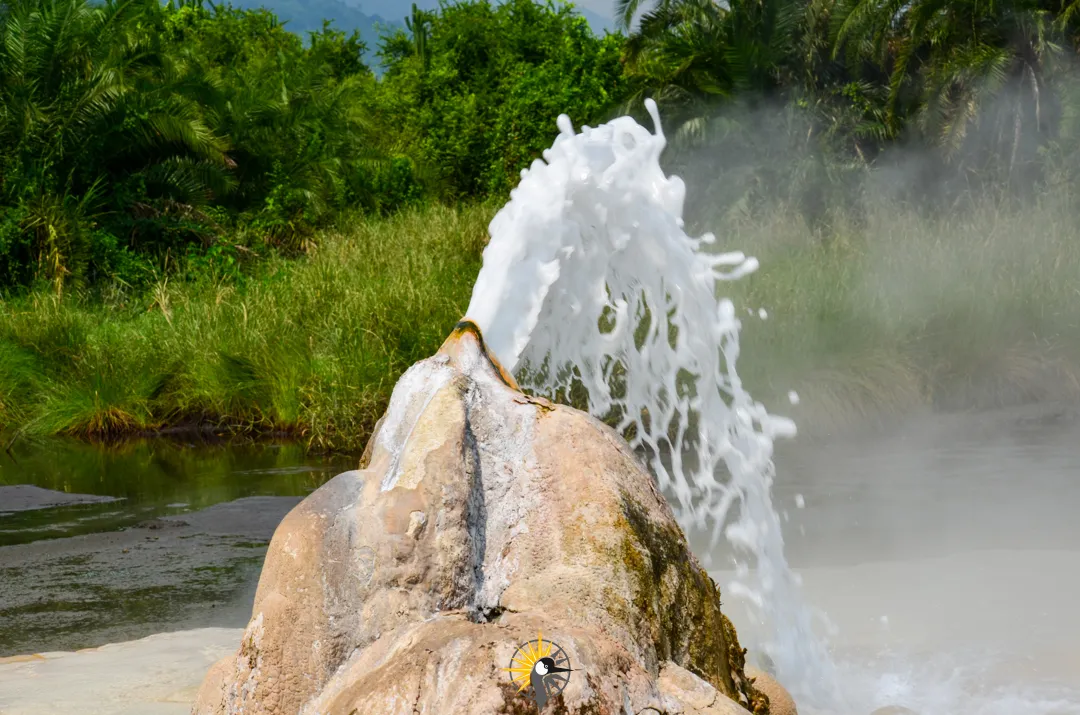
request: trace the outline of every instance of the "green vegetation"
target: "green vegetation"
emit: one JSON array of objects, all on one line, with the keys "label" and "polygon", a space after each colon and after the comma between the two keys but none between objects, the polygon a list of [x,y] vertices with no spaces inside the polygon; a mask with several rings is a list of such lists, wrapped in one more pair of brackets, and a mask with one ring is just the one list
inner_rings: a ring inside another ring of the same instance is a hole
[{"label": "green vegetation", "polygon": [[561,112],[589,119],[603,116],[624,93],[618,36],[595,39],[583,18],[572,16],[566,8],[556,12],[543,5],[521,0],[494,7],[484,2],[447,5],[439,15],[413,10],[411,38],[400,32],[384,41],[381,51],[388,67],[383,85],[386,101],[379,109],[391,124],[402,128],[395,139],[403,146],[415,146],[430,164],[441,197],[453,199],[490,195],[505,196],[516,184],[521,172],[553,141],[555,119]]},{"label": "green vegetation", "polygon": [[325,221],[331,210],[359,199],[364,189],[358,169],[369,153],[361,121],[352,109],[369,77],[358,59],[359,40],[328,31],[315,36],[308,51],[268,13],[206,12],[194,7],[164,8],[153,0],[136,0],[100,5],[78,0],[0,4],[0,285],[16,287],[47,282],[55,291],[110,283],[145,284],[167,257],[210,255],[237,247],[219,240],[230,226],[244,225],[260,232],[269,245],[294,250],[307,228]]},{"label": "green vegetation", "polygon": [[[808,244],[806,222],[780,214],[758,223],[734,226],[728,236],[734,246],[750,246],[763,263],[758,273],[731,286],[739,305],[766,309],[766,319],[744,316],[742,374],[753,390],[786,413],[811,418],[803,422],[813,431],[864,425],[926,408],[949,410],[998,407],[1030,401],[1080,398],[1080,311],[1076,310],[1077,280],[1080,275],[1080,241],[1067,190],[1045,195],[1033,205],[1008,210],[988,202],[971,211],[929,219],[915,210],[888,204],[870,212],[861,227],[838,226],[827,244]],[[794,388],[801,398],[798,407],[789,406],[785,395]]]},{"label": "green vegetation", "polygon": [[223,257],[295,255],[308,249],[316,231],[336,225],[358,210],[370,215],[385,214],[424,200],[482,199],[488,189],[504,191],[521,165],[547,145],[554,108],[592,115],[608,99],[604,89],[619,86],[618,44],[593,37],[581,18],[522,0],[492,8],[486,4],[461,5],[436,17],[418,11],[415,39],[399,32],[382,43],[388,76],[379,83],[361,60],[366,46],[357,36],[326,28],[301,41],[268,12],[158,4],[157,0],[3,0],[0,13],[0,288],[94,289],[118,282],[137,288],[152,284],[173,266]]},{"label": "green vegetation", "polygon": [[[404,367],[433,351],[463,312],[480,260],[488,220],[526,167],[552,142],[558,113],[592,125],[623,111],[642,115],[641,98],[657,97],[671,143],[664,161],[689,184],[688,222],[762,258],[762,273],[732,287],[744,304],[768,309],[769,320],[748,319],[743,369],[752,388],[768,400],[799,389],[804,408],[839,419],[906,410],[918,404],[954,408],[1060,396],[1080,390],[1080,331],[1071,302],[1080,265],[1076,207],[1069,194],[1080,168],[1080,85],[1073,80],[1080,28],[1075,4],[1013,0],[996,4],[918,0],[899,6],[874,0],[616,0],[626,33],[597,37],[569,6],[531,0],[446,2],[437,12],[414,9],[404,28],[375,39],[325,26],[300,38],[269,12],[174,0],[0,0],[0,426],[23,434],[110,437],[180,425],[295,435],[315,449],[358,449]],[[363,62],[374,51],[386,71],[378,79]]]},{"label": "green vegetation", "polygon": [[0,415],[30,435],[67,434],[91,437],[108,437],[181,424],[213,425],[220,432],[276,432],[303,438],[316,448],[359,449],[384,407],[398,375],[414,362],[433,353],[463,314],[478,270],[491,208],[430,208],[403,212],[390,219],[350,220],[348,232],[322,234],[319,247],[301,262],[269,257],[246,278],[221,278],[209,273],[189,280],[162,279],[146,293],[132,298],[120,292],[95,301],[40,292],[6,303],[0,313]]}]

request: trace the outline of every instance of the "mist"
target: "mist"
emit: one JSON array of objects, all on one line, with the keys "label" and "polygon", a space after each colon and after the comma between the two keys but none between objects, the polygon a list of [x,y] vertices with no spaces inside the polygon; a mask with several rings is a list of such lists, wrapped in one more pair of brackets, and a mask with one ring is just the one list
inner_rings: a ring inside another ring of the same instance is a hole
[{"label": "mist", "polygon": [[[1080,169],[1078,144],[1061,101],[1032,108],[1028,90],[1017,86],[986,100],[953,147],[934,144],[916,131],[872,152],[868,143],[837,141],[824,130],[821,118],[783,101],[744,102],[694,116],[667,115],[665,168],[686,180],[689,233],[714,232],[718,250],[741,250],[760,259],[762,267],[750,278],[725,286],[742,315],[740,375],[771,411],[795,418],[800,435],[777,444],[773,503],[783,519],[785,554],[802,579],[804,598],[822,613],[820,625],[836,656],[852,714],[898,705],[919,713],[1076,713],[1080,671],[1072,641],[1080,623],[1067,595],[1080,587],[1080,531],[1073,516],[1080,508],[1080,409],[1080,313],[1076,309],[1080,232],[1073,183]],[[690,537],[723,588],[740,564],[739,555],[699,533]],[[751,654],[764,632],[733,595],[727,599]]]},{"label": "mist", "polygon": [[[1079,212],[1071,190],[1080,166],[1078,147],[1063,112],[1041,108],[1040,122],[1028,121],[1024,89],[1003,90],[982,105],[955,147],[935,146],[915,131],[882,147],[829,132],[821,117],[793,104],[770,100],[730,103],[704,114],[661,113],[669,143],[664,169],[683,178],[687,186],[686,220],[691,234],[715,233],[719,250],[742,250],[762,261],[758,273],[729,287],[744,313],[742,373],[762,400],[801,419],[812,433],[890,424],[912,413],[996,408],[1080,397],[1080,327],[1075,306],[1075,281],[1080,272]],[[802,397],[796,407],[787,402],[792,389]]]}]

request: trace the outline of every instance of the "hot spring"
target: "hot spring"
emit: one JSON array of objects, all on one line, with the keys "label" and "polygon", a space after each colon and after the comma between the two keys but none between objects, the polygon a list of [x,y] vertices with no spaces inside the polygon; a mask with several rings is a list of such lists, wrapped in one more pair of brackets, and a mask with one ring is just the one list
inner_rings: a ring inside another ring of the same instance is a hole
[{"label": "hot spring", "polygon": [[[578,132],[561,116],[557,140],[528,171],[490,226],[491,237],[466,316],[482,329],[487,346],[524,389],[584,409],[615,426],[648,465],[698,556],[720,587],[723,611],[734,622],[750,663],[774,672],[806,715],[885,715],[1080,715],[1080,610],[1075,605],[1080,576],[1080,408],[1044,404],[992,412],[915,415],[882,433],[834,435],[812,441],[749,394],[739,376],[740,337],[756,329],[770,306],[738,305],[728,298],[733,281],[753,280],[759,263],[720,235],[687,236],[683,223],[684,184],[660,168],[665,141],[655,105],[649,102],[655,132],[626,117]],[[250,610],[265,543],[285,513],[349,464],[314,460],[297,449],[202,451],[145,445],[120,454],[48,445],[21,454],[0,485],[37,493],[68,488],[91,503],[6,514],[0,534],[0,655],[0,712],[33,714],[60,712],[185,712],[213,661],[234,653]],[[437,388],[448,375],[434,361],[423,361],[405,373],[396,389],[412,395]],[[376,439],[401,442],[412,428],[409,416],[391,408]],[[517,440],[504,439],[504,463],[514,463]],[[382,487],[393,487],[401,466],[391,462]]]},{"label": "hot spring", "polygon": [[[905,706],[925,715],[1080,713],[1077,669],[1052,654],[1039,656],[1018,636],[1032,607],[1053,609],[1061,594],[1030,593],[1027,606],[1001,599],[1017,583],[1050,569],[1078,570],[1076,555],[1043,564],[1038,557],[1015,557],[995,565],[997,551],[952,561],[931,549],[927,561],[863,568],[806,570],[815,591],[835,612],[818,611],[785,553],[784,524],[790,509],[774,504],[774,441],[796,435],[794,422],[771,413],[743,388],[737,369],[742,308],[725,297],[725,282],[743,279],[759,268],[757,261],[711,234],[695,238],[685,234],[682,216],[685,188],[680,178],[665,175],[659,162],[665,141],[655,103],[647,101],[655,133],[628,117],[576,132],[567,116],[558,118],[559,137],[528,170],[490,226],[491,237],[466,315],[482,329],[490,349],[527,390],[550,397],[576,396],[590,412],[616,426],[648,464],[702,560],[715,576],[752,660],[758,656],[794,694],[801,712],[868,713],[882,706]],[[973,631],[987,630],[988,641],[939,627],[939,638],[910,639],[896,624],[958,622],[969,619]],[[854,469],[837,451],[833,468],[826,454],[814,473],[827,485],[831,474]],[[900,520],[916,535],[925,510],[913,509]],[[886,455],[867,468],[867,480],[891,462]],[[1036,460],[1011,457],[1018,468],[1038,469]],[[1066,617],[1060,627],[1080,635],[1080,623]],[[947,487],[929,480],[927,495],[942,494]],[[990,470],[1002,468],[1008,458],[988,459]],[[880,454],[899,449],[885,438]],[[916,470],[926,467],[908,458],[903,467]],[[797,494],[791,509],[805,505],[805,496]],[[849,548],[865,537],[853,532]],[[980,608],[983,620],[969,618]]]}]

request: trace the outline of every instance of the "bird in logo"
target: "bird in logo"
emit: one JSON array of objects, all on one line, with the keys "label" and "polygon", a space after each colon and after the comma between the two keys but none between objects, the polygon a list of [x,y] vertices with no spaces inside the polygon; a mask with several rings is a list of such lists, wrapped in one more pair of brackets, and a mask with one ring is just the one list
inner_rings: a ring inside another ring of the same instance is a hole
[{"label": "bird in logo", "polygon": [[513,674],[512,681],[519,684],[518,693],[531,687],[532,697],[540,713],[544,710],[548,697],[547,679],[556,674],[572,672],[572,669],[558,666],[551,656],[553,643],[543,641],[541,633],[536,641],[532,641],[519,649],[512,660],[511,667],[502,669]]}]

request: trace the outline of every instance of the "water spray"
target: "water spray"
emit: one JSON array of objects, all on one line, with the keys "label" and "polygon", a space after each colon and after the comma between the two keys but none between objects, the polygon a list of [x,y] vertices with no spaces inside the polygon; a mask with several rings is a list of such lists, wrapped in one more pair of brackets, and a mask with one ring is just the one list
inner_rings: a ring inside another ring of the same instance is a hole
[{"label": "water spray", "polygon": [[693,239],[683,231],[684,184],[678,177],[665,175],[658,160],[666,144],[655,102],[645,100],[656,129],[652,133],[627,116],[577,133],[566,115],[558,117],[559,134],[552,146],[522,174],[521,182],[489,227],[491,237],[466,315],[480,327],[493,353],[526,389],[550,396],[584,389],[590,413],[609,419],[646,460],[685,530],[707,530],[714,546],[725,538],[738,556],[737,576],[726,592],[744,598],[769,635],[761,647],[788,688],[808,701],[829,704],[839,695],[826,644],[812,628],[812,612],[801,599],[798,580],[785,559],[780,519],[772,504],[773,440],[796,434],[793,421],[771,414],[744,389],[736,369],[741,325],[732,302],[723,296],[723,284],[751,274],[759,262],[739,251],[721,251],[713,233]]}]

